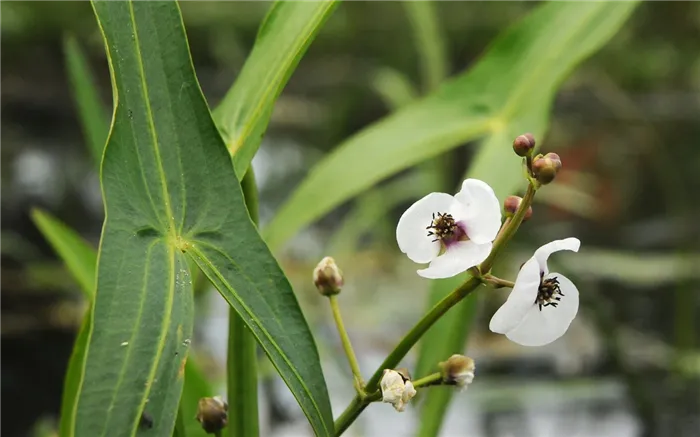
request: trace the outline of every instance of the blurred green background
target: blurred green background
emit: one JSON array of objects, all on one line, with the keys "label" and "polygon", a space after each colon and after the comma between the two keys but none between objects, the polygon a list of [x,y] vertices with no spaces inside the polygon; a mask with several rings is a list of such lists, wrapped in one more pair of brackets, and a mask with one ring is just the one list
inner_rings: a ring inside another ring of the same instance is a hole
[{"label": "blurred green background", "polygon": [[[568,78],[557,95],[547,136],[538,140],[544,151],[559,152],[565,167],[557,181],[537,195],[534,218],[522,228],[499,270],[510,277],[536,246],[553,239],[577,235],[583,244],[580,254],[552,259],[578,285],[583,299],[579,316],[563,339],[539,349],[522,348],[488,331],[487,322],[507,292],[484,293],[466,353],[477,360],[477,378],[467,393],[456,396],[440,435],[450,436],[670,436],[700,435],[700,228],[698,224],[700,177],[700,2],[651,2],[641,4],[612,40]],[[106,108],[111,107],[111,89],[102,40],[88,2],[2,2],[2,407],[4,436],[24,436],[52,429],[58,414],[63,374],[85,306],[77,287],[29,219],[29,209],[38,205],[52,212],[97,245],[103,217],[99,180],[82,133],[66,71],[62,38],[70,32],[87,55]],[[430,70],[422,61],[416,23],[401,2],[346,2],[335,11],[309,49],[277,103],[270,127],[253,163],[259,183],[263,226],[318,160],[342,140],[476,62],[493,38],[536,6],[536,2],[435,2],[439,53]],[[411,202],[437,187],[450,192],[459,183],[474,153],[467,143],[426,167],[419,182],[399,191],[377,187],[332,212],[276,253],[293,283],[317,339],[336,415],[352,396],[352,385],[326,303],[318,297],[310,281],[311,269],[322,256],[333,255],[345,273],[347,286],[341,297],[346,325],[367,374],[424,311],[429,282],[415,276],[416,266],[399,253],[393,236],[398,217]],[[269,2],[182,2],[182,8],[197,75],[211,107],[219,102],[242,67]],[[216,294],[204,287],[198,298],[198,348],[213,381],[222,381],[228,313]],[[281,436],[309,435],[304,419],[283,383],[269,375],[261,384],[262,435]],[[399,416],[387,405],[373,405],[347,435],[414,435],[418,418],[414,410]],[[498,167],[489,178],[499,179]]]}]

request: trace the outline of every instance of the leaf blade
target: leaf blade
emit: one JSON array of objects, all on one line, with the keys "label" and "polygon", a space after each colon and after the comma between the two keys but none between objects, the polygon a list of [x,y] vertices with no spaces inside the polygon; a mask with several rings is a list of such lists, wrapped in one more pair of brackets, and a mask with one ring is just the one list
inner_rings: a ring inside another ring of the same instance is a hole
[{"label": "leaf blade", "polygon": [[222,131],[227,148],[234,157],[234,164],[239,180],[243,178],[260,144],[262,136],[268,125],[274,103],[299,62],[320,29],[338,4],[335,0],[325,0],[314,2],[275,2],[270,9],[261,26],[253,49],[234,85],[228,92],[213,114]]},{"label": "leaf blade", "polygon": [[[558,85],[575,65],[605,43],[630,15],[636,3],[552,3],[541,6],[498,38],[475,67],[460,76],[445,83],[432,94],[405,107],[370,126],[347,140],[317,164],[277,213],[264,232],[267,241],[274,250],[280,247],[301,229],[347,200],[392,174],[472,140],[488,135],[509,138],[505,143],[486,141],[480,146],[477,161],[492,161],[512,140],[510,132],[532,131],[537,135],[543,134],[552,100]],[[511,160],[505,174],[518,164],[516,160]],[[568,25],[554,25],[564,22]]]},{"label": "leaf blade", "polygon": [[[215,271],[224,271],[224,285],[217,283],[221,293],[240,304],[234,307],[261,331],[269,334],[268,323],[277,331],[265,337],[268,353],[274,362],[285,362],[279,369],[319,435],[328,435],[332,422],[328,398],[314,342],[289,283],[250,220],[230,157],[212,120],[194,73],[179,8],[175,2],[94,2],[94,8],[106,40],[117,105],[102,169],[103,188],[107,211],[99,262],[97,299],[78,409],[77,431],[101,436],[127,425],[126,435],[146,433],[137,423],[144,406],[155,420],[151,434],[170,434],[174,426],[192,320],[191,305],[192,285],[185,257],[204,253],[217,259],[203,258]],[[112,348],[120,342],[135,346],[135,356],[116,353]],[[294,323],[296,338],[286,335],[279,320]],[[205,242],[216,248],[210,252],[198,250]],[[119,321],[109,317],[118,311]],[[263,284],[267,293],[259,297]]]}]

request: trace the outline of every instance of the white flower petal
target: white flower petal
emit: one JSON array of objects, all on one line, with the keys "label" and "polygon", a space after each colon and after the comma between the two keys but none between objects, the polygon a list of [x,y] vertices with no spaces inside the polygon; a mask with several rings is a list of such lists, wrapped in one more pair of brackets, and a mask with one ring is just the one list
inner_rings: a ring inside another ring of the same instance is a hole
[{"label": "white flower petal", "polygon": [[426,263],[436,258],[442,245],[438,241],[432,242],[435,238],[427,235],[427,228],[431,223],[433,213],[441,212],[447,213],[454,200],[453,196],[445,193],[431,193],[416,202],[403,213],[397,225],[396,236],[399,247],[412,261],[419,263]]},{"label": "white flower petal", "polygon": [[385,402],[394,404],[401,401],[402,396],[405,389],[405,385],[402,377],[396,372],[392,370],[385,370],[380,385],[383,398],[381,399]]},{"label": "white flower petal", "polygon": [[475,179],[468,179],[463,182],[460,192],[455,195],[455,198],[466,207],[455,216],[456,220],[465,222],[468,237],[477,244],[492,242],[495,238],[501,226],[501,206],[492,188],[483,181]]},{"label": "white flower petal", "polygon": [[506,333],[508,339],[525,346],[540,346],[548,344],[562,336],[567,330],[578,311],[579,303],[579,293],[574,284],[566,277],[558,273],[552,273],[545,278],[557,278],[563,295],[557,307],[548,306],[542,308],[541,312],[537,305],[533,305],[519,325]]},{"label": "white flower petal", "polygon": [[580,240],[572,237],[561,240],[556,240],[544,245],[537,249],[533,257],[536,258],[542,272],[546,275],[548,274],[547,260],[552,253],[564,250],[578,252],[580,245]]},{"label": "white flower petal", "polygon": [[534,255],[523,266],[517,276],[514,287],[506,301],[496,312],[490,321],[489,328],[492,332],[504,334],[511,330],[520,324],[523,319],[533,306],[537,297],[540,280],[540,268]]},{"label": "white flower petal", "polygon": [[430,279],[448,278],[456,275],[480,263],[488,257],[492,247],[492,243],[480,244],[476,244],[472,241],[462,241],[450,245],[444,254],[439,256],[433,260],[428,268],[416,271],[421,276]]}]

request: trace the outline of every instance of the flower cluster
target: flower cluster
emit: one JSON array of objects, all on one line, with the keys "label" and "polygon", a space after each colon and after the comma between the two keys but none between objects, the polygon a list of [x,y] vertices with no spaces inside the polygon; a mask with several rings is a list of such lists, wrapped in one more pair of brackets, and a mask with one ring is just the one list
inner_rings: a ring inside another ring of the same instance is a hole
[{"label": "flower cluster", "polygon": [[406,404],[415,396],[416,391],[408,376],[395,370],[385,369],[380,384],[382,395],[382,402],[391,403],[398,413],[404,411]]},{"label": "flower cluster", "polygon": [[[503,202],[507,223],[501,224],[502,215],[500,204],[492,188],[486,182],[467,178],[457,194],[431,193],[416,202],[404,212],[397,225],[396,236],[399,248],[415,263],[429,263],[428,267],[416,271],[420,276],[431,279],[451,277],[479,265],[490,256],[496,238],[519,208],[522,199],[511,195]],[[554,341],[566,332],[578,309],[578,291],[572,282],[561,274],[548,272],[547,260],[552,253],[563,250],[578,251],[581,242],[576,237],[551,242],[538,249],[533,257],[523,265],[507,300],[491,319],[490,328],[493,332],[504,334],[514,342],[528,346],[540,346]],[[535,139],[530,133],[517,137],[513,145],[515,153],[525,158],[530,184],[535,188],[550,183],[562,166],[559,156],[553,153],[534,156]],[[529,203],[522,219],[530,218],[532,211]]]}]

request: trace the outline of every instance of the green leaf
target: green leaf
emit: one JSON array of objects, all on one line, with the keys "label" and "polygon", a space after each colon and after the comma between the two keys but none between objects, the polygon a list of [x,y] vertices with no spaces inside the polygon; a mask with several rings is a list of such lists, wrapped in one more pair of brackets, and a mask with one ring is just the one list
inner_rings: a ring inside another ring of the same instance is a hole
[{"label": "green leaf", "polygon": [[[75,433],[79,435],[169,435],[173,431],[192,329],[192,282],[185,256],[191,256],[246,323],[296,397],[318,435],[331,435],[332,423],[330,406],[315,344],[290,285],[250,220],[231,160],[211,118],[193,71],[180,11],[174,2],[93,2],[93,6],[105,38],[115,94],[115,114],[102,166],[102,182],[106,211],[98,269],[97,294],[76,413]],[[142,410],[154,418],[151,430],[139,427]]]},{"label": "green leaf", "polygon": [[200,423],[195,419],[197,412],[199,399],[206,397],[210,397],[214,395],[211,385],[204,376],[194,357],[190,357],[185,366],[185,381],[181,398],[179,414],[181,414],[185,427],[185,434],[189,437],[205,437],[210,436],[203,429]]},{"label": "green leaf", "polygon": [[59,257],[66,265],[69,271],[75,279],[84,295],[88,300],[92,300],[95,287],[95,275],[96,259],[95,250],[73,230],[45,211],[36,208],[31,211],[31,218],[37,227],[50,244]]},{"label": "green leaf", "polygon": [[238,178],[242,179],[259,146],[270,119],[275,102],[305,52],[326,20],[339,3],[335,1],[326,0],[311,2],[298,2],[278,1],[273,4],[259,30],[255,44],[234,85],[214,112],[214,117],[221,129],[227,148],[234,157],[234,164]]},{"label": "green leaf", "polygon": [[109,125],[109,119],[103,103],[99,97],[98,91],[95,85],[95,81],[85,56],[73,35],[64,37],[64,49],[67,71],[72,86],[74,99],[77,107],[83,133],[94,161],[99,167],[107,137]]},{"label": "green leaf", "polygon": [[447,75],[449,66],[446,43],[439,21],[437,9],[440,4],[439,2],[419,1],[406,1],[401,3],[405,9],[414,34],[422,78],[423,89],[430,90],[437,88]]},{"label": "green leaf", "polygon": [[[520,176],[520,162],[512,156],[503,162],[504,152],[518,133],[531,131],[539,138],[544,134],[551,105],[558,86],[577,64],[601,47],[621,26],[636,6],[636,2],[551,2],[541,6],[499,37],[474,67],[466,73],[445,83],[434,93],[405,107],[363,130],[347,140],[315,166],[267,227],[265,235],[269,245],[275,249],[280,247],[300,230],[344,202],[389,176],[472,140],[487,136],[481,145],[474,163],[487,172],[478,175],[491,183],[503,176],[509,177],[508,186],[512,186],[512,179]],[[486,167],[480,163],[499,164]]]},{"label": "green leaf", "polygon": [[[448,359],[452,354],[465,354],[469,328],[472,324],[478,308],[478,296],[471,295],[442,317],[424,336],[421,340],[419,354],[415,374],[419,377],[438,371],[437,364]],[[420,424],[418,436],[438,435],[439,430],[447,407],[454,391],[454,387],[437,387],[422,394]],[[468,278],[468,274],[463,274],[450,278],[431,281],[428,309],[432,307],[449,294]]]}]

